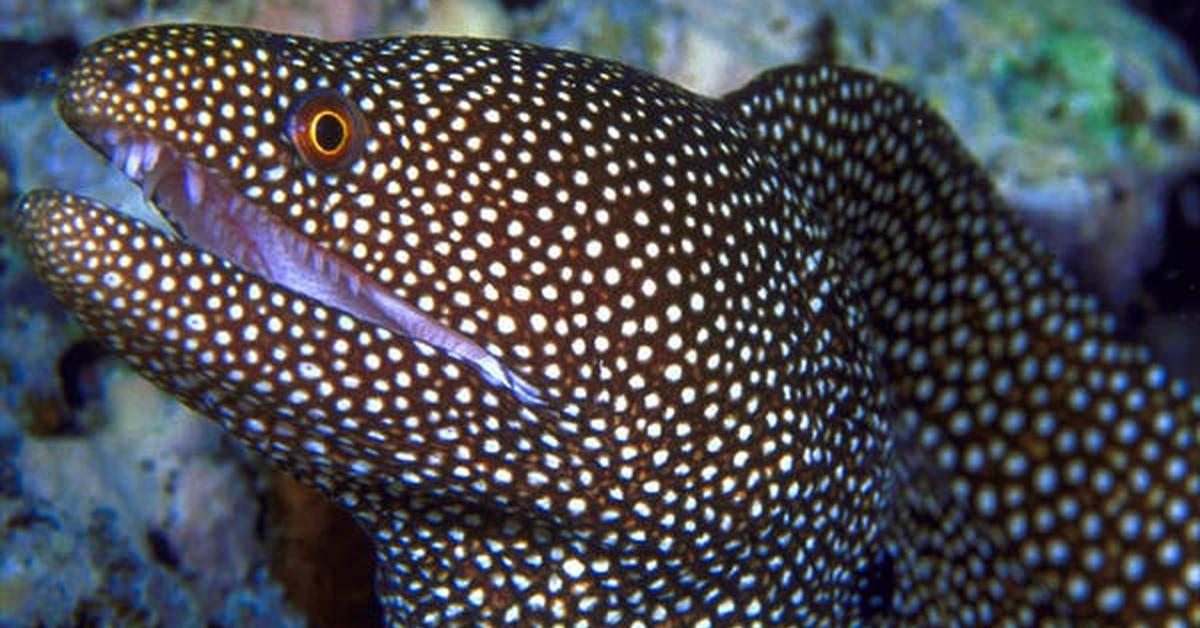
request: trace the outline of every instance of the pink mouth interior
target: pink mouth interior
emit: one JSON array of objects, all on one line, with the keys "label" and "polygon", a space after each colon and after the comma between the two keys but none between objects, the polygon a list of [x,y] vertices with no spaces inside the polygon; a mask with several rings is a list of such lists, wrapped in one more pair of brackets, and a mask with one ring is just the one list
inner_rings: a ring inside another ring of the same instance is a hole
[{"label": "pink mouth interior", "polygon": [[108,130],[97,134],[100,150],[111,156],[114,165],[142,187],[145,195],[183,237],[196,246],[264,278],[401,335],[429,344],[469,363],[490,384],[507,389],[523,404],[545,405],[543,394],[471,339],[447,327],[408,304],[370,276],[298,232],[233,189],[219,177],[181,157],[173,149],[155,141]]}]

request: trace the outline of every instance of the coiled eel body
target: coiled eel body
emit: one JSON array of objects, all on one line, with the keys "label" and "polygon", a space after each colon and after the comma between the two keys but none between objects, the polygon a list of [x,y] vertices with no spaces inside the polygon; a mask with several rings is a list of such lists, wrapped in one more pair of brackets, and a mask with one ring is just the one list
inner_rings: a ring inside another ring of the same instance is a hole
[{"label": "coiled eel body", "polygon": [[704,98],[625,66],[577,54],[506,41],[418,37],[335,43],[237,28],[166,24],[115,35],[90,46],[62,83],[58,106],[66,122],[142,186],[172,227],[161,231],[65,191],[34,191],[16,209],[20,235],[38,274],[74,314],[150,379],[353,512],[377,543],[379,593],[391,623],[791,624],[1039,622],[1200,623],[1200,481],[1195,441],[1200,402],[1136,346],[1115,337],[1114,324],[1006,210],[988,180],[937,115],[897,85],[853,70],[823,66],[777,68],[721,99]]}]

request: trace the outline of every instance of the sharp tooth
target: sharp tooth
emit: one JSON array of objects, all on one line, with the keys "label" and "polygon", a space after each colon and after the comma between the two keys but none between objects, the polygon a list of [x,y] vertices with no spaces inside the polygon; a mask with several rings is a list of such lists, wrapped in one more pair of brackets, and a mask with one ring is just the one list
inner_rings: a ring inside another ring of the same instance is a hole
[{"label": "sharp tooth", "polygon": [[123,169],[127,161],[127,157],[129,153],[129,145],[123,142],[120,142],[115,145],[112,157],[112,164],[119,169]]},{"label": "sharp tooth", "polygon": [[317,249],[314,244],[312,261],[314,271],[319,275],[324,274],[325,261],[326,263],[324,252]]},{"label": "sharp tooth", "polygon": [[156,142],[150,141],[145,145],[144,150],[142,167],[143,171],[148,172],[154,170],[159,158],[161,150],[161,145]]},{"label": "sharp tooth", "polygon": [[137,181],[141,180],[141,172],[144,150],[144,145],[139,142],[133,142],[130,146],[124,166],[124,171],[130,179]]},{"label": "sharp tooth", "polygon": [[320,254],[314,247],[310,251],[311,255],[308,260],[311,268],[315,273],[320,273],[322,259]]},{"label": "sharp tooth", "polygon": [[237,196],[233,195],[228,201],[226,209],[226,214],[230,220],[222,222],[230,222],[231,224],[235,222],[241,222],[242,204]]},{"label": "sharp tooth", "polygon": [[185,166],[184,181],[185,192],[190,203],[194,206],[201,206],[204,195],[204,176],[199,167],[188,164]]},{"label": "sharp tooth", "polygon": [[236,261],[241,259],[241,251],[237,240],[227,238],[226,233],[227,228],[224,220],[216,220],[204,231],[208,232],[215,242],[232,242],[233,246],[230,249]]}]

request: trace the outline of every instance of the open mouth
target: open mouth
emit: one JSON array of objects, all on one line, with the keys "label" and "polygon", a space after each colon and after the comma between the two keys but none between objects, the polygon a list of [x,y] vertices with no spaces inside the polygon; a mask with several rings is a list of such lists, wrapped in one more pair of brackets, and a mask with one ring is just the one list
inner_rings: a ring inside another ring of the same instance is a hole
[{"label": "open mouth", "polygon": [[420,329],[414,316],[424,317],[364,273],[296,231],[234,190],[220,177],[180,156],[175,150],[152,139],[106,130],[92,137],[100,151],[110,156],[114,166],[142,188],[147,200],[172,227],[175,235],[213,254],[274,282],[385,327],[406,331],[415,336],[427,336],[431,344],[439,344],[429,331]]},{"label": "open mouth", "polygon": [[407,303],[366,273],[300,233],[234,189],[222,177],[186,159],[173,148],[154,139],[109,128],[86,133],[86,139],[130,179],[140,185],[146,197],[179,237],[202,249],[277,284],[405,336],[427,343],[471,365],[490,384],[509,390],[522,404],[541,406],[547,403],[540,390],[503,365],[498,358],[468,337],[449,328]]}]

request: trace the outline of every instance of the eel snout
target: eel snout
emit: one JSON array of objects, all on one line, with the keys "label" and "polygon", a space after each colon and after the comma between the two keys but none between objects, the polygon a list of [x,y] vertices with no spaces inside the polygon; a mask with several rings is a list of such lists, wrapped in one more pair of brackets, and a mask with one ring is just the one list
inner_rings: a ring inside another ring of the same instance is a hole
[{"label": "eel snout", "polygon": [[[278,47],[280,36],[245,32],[230,42],[221,42],[183,25],[117,34],[88,46],[60,85],[56,106],[67,125],[142,189],[148,201],[171,227],[173,236],[283,288],[438,349],[479,373],[491,386],[506,390],[523,404],[546,405],[547,395],[477,343],[428,313],[420,310],[325,240],[305,233],[287,219],[289,213],[247,188],[245,181],[259,175],[274,181],[303,168],[303,158],[289,142],[289,128],[295,121],[285,98],[277,114],[247,95],[249,87],[227,71],[218,77],[204,76],[207,65],[263,38],[265,47]],[[257,111],[263,128],[234,125],[232,117]],[[235,146],[222,151],[209,142],[214,136]],[[59,196],[59,203],[79,204],[79,196]],[[314,91],[325,100],[340,98],[328,90]],[[168,43],[142,34],[158,34],[172,41]],[[88,211],[104,206],[87,204]],[[314,178],[328,174],[309,172]]]}]

